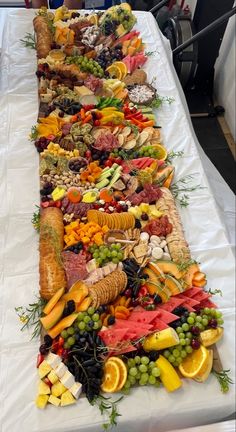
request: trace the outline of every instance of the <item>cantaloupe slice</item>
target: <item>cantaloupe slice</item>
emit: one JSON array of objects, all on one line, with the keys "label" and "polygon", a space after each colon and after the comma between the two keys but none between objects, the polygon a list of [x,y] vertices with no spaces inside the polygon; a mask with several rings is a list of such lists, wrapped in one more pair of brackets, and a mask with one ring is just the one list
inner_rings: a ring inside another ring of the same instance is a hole
[{"label": "cantaloupe slice", "polygon": [[194,278],[194,274],[200,272],[200,268],[199,268],[198,264],[194,263],[195,264],[191,264],[187,269],[186,273],[185,273],[183,278],[187,286],[190,287],[192,286],[192,282]]},{"label": "cantaloupe slice", "polygon": [[207,283],[207,281],[208,280],[204,279],[200,281],[195,281],[195,279],[192,280],[192,285],[195,287],[204,287]]},{"label": "cantaloupe slice", "polygon": [[45,315],[49,314],[56,304],[59,301],[63,294],[64,294],[65,290],[66,289],[62,288],[58,290],[54,295],[47,303],[43,310],[43,312]]},{"label": "cantaloupe slice", "polygon": [[171,294],[170,290],[166,287],[162,287],[164,286],[160,284],[156,284],[152,282],[146,282],[145,285],[147,286],[149,294],[153,295],[158,294],[161,298],[163,303],[166,303],[169,299]]},{"label": "cantaloupe slice", "polygon": [[157,276],[159,281],[163,281],[165,280],[165,276],[164,273],[156,263],[149,263],[148,266],[149,269]]},{"label": "cantaloupe slice", "polygon": [[76,307],[77,312],[81,312],[86,311],[92,302],[92,301],[91,297],[86,297],[77,307],[77,309]]},{"label": "cantaloupe slice", "polygon": [[44,317],[40,318],[41,323],[45,330],[47,330],[53,327],[60,319],[63,313],[65,305],[65,301],[63,300],[59,300],[49,314]]},{"label": "cantaloupe slice", "polygon": [[179,279],[182,277],[182,273],[179,270],[177,264],[176,264],[172,261],[164,261],[158,260],[156,264],[163,273],[168,273],[172,275],[177,279]]},{"label": "cantaloupe slice", "polygon": [[182,286],[175,278],[170,275],[167,275],[165,282],[165,287],[169,289],[171,292],[171,294],[172,296],[177,295],[184,291],[183,287]]},{"label": "cantaloupe slice", "polygon": [[62,299],[66,301],[66,302],[70,300],[74,300],[75,303],[81,303],[88,294],[88,289],[85,284],[84,286],[76,290],[72,291],[71,291],[63,296]]},{"label": "cantaloupe slice", "polygon": [[60,321],[53,327],[49,330],[48,331],[49,336],[53,339],[57,337],[64,329],[70,327],[78,316],[78,313],[74,313],[64,318]]},{"label": "cantaloupe slice", "polygon": [[205,279],[206,279],[206,274],[202,272],[196,272],[194,275],[194,281],[200,282],[201,281]]}]

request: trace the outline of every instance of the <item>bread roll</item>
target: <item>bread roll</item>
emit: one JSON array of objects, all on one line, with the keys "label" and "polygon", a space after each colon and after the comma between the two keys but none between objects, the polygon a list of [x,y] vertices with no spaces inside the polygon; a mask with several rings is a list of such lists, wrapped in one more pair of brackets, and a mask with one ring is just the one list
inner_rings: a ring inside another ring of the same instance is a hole
[{"label": "bread roll", "polygon": [[63,215],[61,209],[54,207],[49,207],[41,210],[40,221],[40,233],[39,246],[40,260],[39,264],[40,282],[40,294],[43,299],[49,300],[56,292],[59,288],[66,287],[66,278],[61,257],[61,251],[63,250],[64,242],[64,234]]},{"label": "bread roll", "polygon": [[36,16],[33,21],[34,28],[36,35],[36,41],[37,57],[40,58],[46,58],[49,53],[51,49],[51,45],[53,41],[52,34],[50,29],[46,18],[42,16]]}]

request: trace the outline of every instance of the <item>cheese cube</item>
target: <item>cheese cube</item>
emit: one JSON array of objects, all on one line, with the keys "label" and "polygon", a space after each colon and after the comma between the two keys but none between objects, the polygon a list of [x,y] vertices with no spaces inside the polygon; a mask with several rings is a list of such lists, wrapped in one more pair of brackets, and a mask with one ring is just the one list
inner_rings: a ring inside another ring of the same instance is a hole
[{"label": "cheese cube", "polygon": [[43,394],[45,395],[38,395],[35,402],[36,406],[41,409],[44,409],[48,401],[49,397],[50,396]]},{"label": "cheese cube", "polygon": [[76,400],[75,400],[73,396],[69,390],[66,391],[66,392],[62,394],[61,399],[61,406],[64,406],[69,405],[75,403]]},{"label": "cheese cube", "polygon": [[62,384],[68,389],[74,385],[75,381],[74,377],[69,371],[68,369],[67,371],[63,376],[60,381],[61,381]]},{"label": "cheese cube", "polygon": [[48,398],[48,402],[55,406],[59,406],[61,402],[60,399],[53,395],[50,395],[49,400]]},{"label": "cheese cube", "polygon": [[62,377],[66,372],[68,370],[65,364],[61,362],[55,369],[54,371],[56,375],[60,378],[62,378]]},{"label": "cheese cube", "polygon": [[47,377],[53,385],[55,383],[58,381],[58,377],[55,372],[56,371],[51,370],[51,371],[48,375]]},{"label": "cheese cube", "polygon": [[82,391],[82,384],[78,382],[75,382],[71,388],[69,390],[76,399],[78,399]]},{"label": "cheese cube", "polygon": [[44,360],[40,365],[38,369],[38,372],[39,376],[41,379],[45,377],[51,370],[52,369],[50,365]]},{"label": "cheese cube", "polygon": [[94,94],[90,89],[85,86],[76,86],[75,85],[74,90],[79,96],[92,95]]},{"label": "cheese cube", "polygon": [[61,382],[57,381],[51,388],[51,391],[52,395],[56,396],[57,397],[61,396],[67,389],[66,388]]},{"label": "cheese cube", "polygon": [[61,360],[60,356],[57,355],[53,353],[49,353],[46,359],[47,363],[51,366],[52,369],[55,369],[61,361]]},{"label": "cheese cube", "polygon": [[40,381],[39,385],[38,390],[39,395],[46,394],[46,395],[51,393],[49,385],[48,386],[45,382],[41,381]]}]

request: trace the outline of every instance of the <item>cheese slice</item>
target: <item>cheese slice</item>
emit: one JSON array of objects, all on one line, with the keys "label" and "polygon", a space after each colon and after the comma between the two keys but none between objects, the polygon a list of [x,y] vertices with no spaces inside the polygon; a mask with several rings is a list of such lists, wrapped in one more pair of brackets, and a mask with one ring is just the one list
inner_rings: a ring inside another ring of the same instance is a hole
[{"label": "cheese slice", "polygon": [[74,88],[74,92],[75,90],[77,94],[78,93],[79,96],[92,95],[94,94],[90,89],[85,86],[75,86]]}]

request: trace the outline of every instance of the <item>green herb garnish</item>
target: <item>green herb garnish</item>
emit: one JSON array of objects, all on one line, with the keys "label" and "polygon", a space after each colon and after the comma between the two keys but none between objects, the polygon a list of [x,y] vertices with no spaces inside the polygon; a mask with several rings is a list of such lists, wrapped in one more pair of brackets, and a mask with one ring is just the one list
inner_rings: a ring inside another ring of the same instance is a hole
[{"label": "green herb garnish", "polygon": [[151,102],[150,107],[156,109],[160,107],[164,102],[166,102],[170,104],[174,101],[174,98],[170,97],[163,97],[159,95],[157,95],[155,99]]},{"label": "green herb garnish", "polygon": [[123,395],[118,399],[114,401],[109,397],[105,397],[101,395],[100,395],[96,397],[95,397],[91,403],[92,406],[97,405],[100,411],[101,415],[106,415],[107,417],[107,422],[102,425],[104,430],[106,431],[115,426],[117,426],[117,417],[121,416],[122,415],[118,413],[117,408],[117,403],[121,401],[123,399]]},{"label": "green herb garnish", "polygon": [[184,151],[178,151],[176,152],[172,150],[172,151],[169,152],[167,157],[165,161],[166,163],[170,164],[174,158],[181,157],[183,157],[184,153]]},{"label": "green herb garnish", "polygon": [[147,51],[145,52],[145,56],[149,57],[156,53],[158,53],[158,51],[156,50],[152,51]]},{"label": "green herb garnish", "polygon": [[37,125],[33,125],[31,128],[30,139],[31,141],[35,141],[36,140],[38,136]]},{"label": "green herb garnish", "polygon": [[190,259],[189,260],[178,263],[177,266],[179,270],[179,271],[183,272],[187,270],[192,264],[198,264],[196,260]]},{"label": "green herb garnish", "polygon": [[36,44],[35,35],[30,33],[26,33],[25,37],[22,39],[20,39],[20,41],[22,44],[23,45],[27,48],[36,49]]},{"label": "green herb garnish", "polygon": [[38,233],[40,229],[40,207],[36,205],[36,209],[31,220],[32,223],[34,228]]},{"label": "green herb garnish", "polygon": [[134,136],[137,136],[139,132],[139,130],[137,126],[128,121],[124,121],[123,123],[125,126],[129,126],[134,134],[136,135]]},{"label": "green herb garnish", "polygon": [[17,307],[15,307],[15,311],[20,319],[21,323],[23,323],[23,326],[21,327],[21,331],[24,331],[25,329],[29,329],[33,327],[33,330],[31,339],[32,339],[39,336],[41,332],[42,325],[41,324],[40,317],[42,317],[43,313],[43,309],[47,303],[48,302],[40,297],[37,297],[37,302],[30,304],[26,307],[21,306]]},{"label": "green herb garnish", "polygon": [[221,290],[216,288],[217,289],[212,290],[211,287],[208,291],[209,294],[213,295],[217,295],[218,293],[222,298],[223,294]]},{"label": "green herb garnish", "polygon": [[184,192],[192,192],[198,189],[205,189],[200,184],[194,185],[187,185],[192,182],[191,181],[193,178],[194,174],[190,175],[187,175],[181,178],[170,186],[170,189],[175,199],[178,200],[181,207],[187,207],[189,204],[190,196]]},{"label": "green herb garnish", "polygon": [[228,370],[223,370],[220,372],[215,371],[217,370],[212,369],[212,371],[213,375],[217,378],[218,382],[219,382],[222,393],[227,393],[229,390],[229,386],[233,384],[234,384],[231,378],[229,377],[230,369]]}]

